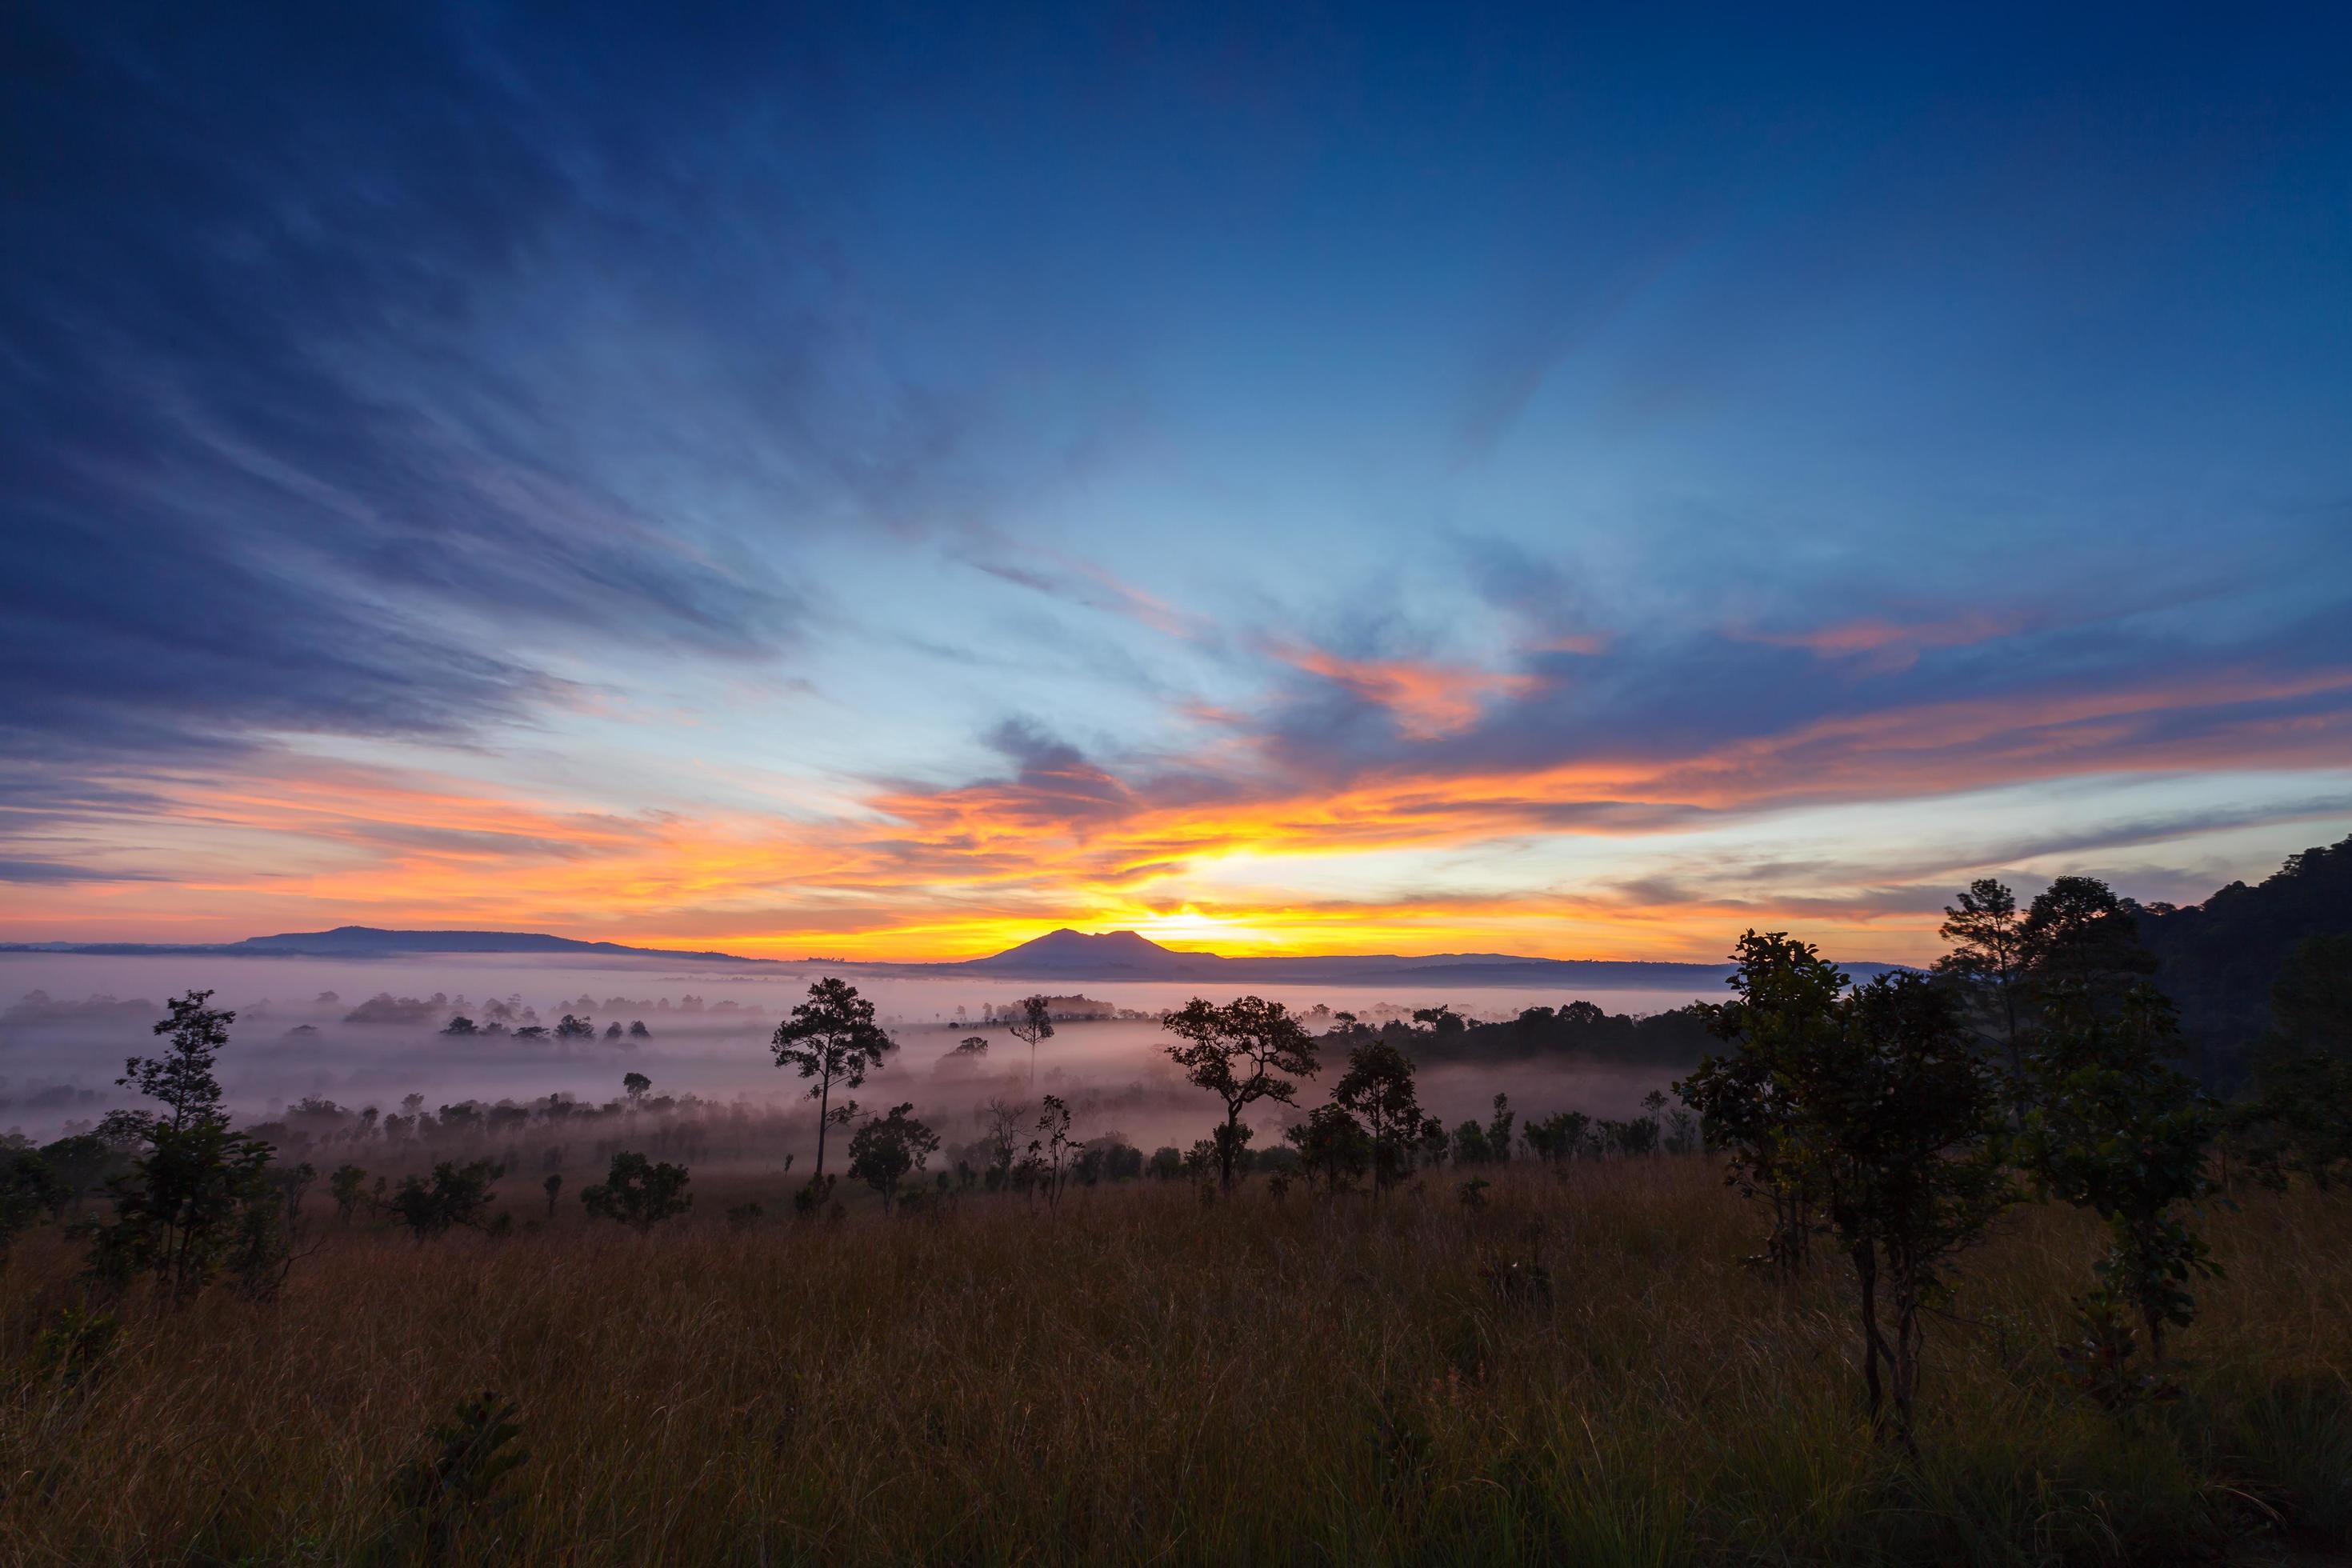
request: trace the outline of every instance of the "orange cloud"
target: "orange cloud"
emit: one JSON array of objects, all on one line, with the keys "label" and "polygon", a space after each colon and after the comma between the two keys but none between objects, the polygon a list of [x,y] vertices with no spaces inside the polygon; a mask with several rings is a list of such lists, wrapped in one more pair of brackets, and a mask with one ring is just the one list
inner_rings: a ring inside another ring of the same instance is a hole
[{"label": "orange cloud", "polygon": [[1460,731],[1476,721],[1489,702],[1528,694],[1543,684],[1539,677],[1412,659],[1365,660],[1349,659],[1302,645],[1276,643],[1271,650],[1286,664],[1336,684],[1361,700],[1385,709],[1396,718],[1401,734],[1411,740],[1433,740]]},{"label": "orange cloud", "polygon": [[[814,822],[752,810],[613,812],[590,803],[520,799],[465,780],[291,756],[266,776],[181,775],[137,780],[136,803],[54,830],[86,867],[164,879],[47,883],[0,902],[0,931],[11,937],[216,939],[336,923],[521,929],[782,956],[947,959],[994,950],[1063,923],[1214,932],[1193,943],[1234,951],[1381,951],[1482,948],[1580,956],[1715,957],[1738,925],[1773,922],[1856,933],[1874,956],[1910,957],[1932,948],[1932,918],[1907,916],[1864,890],[1748,901],[1720,890],[1645,889],[1635,848],[1615,889],[1317,900],[1308,868],[1291,888],[1283,860],[1481,846],[1566,834],[1637,839],[1731,816],[1796,805],[1915,798],[2075,773],[2340,766],[2352,751],[2352,712],[2323,700],[2352,691],[2352,671],[2288,677],[2219,669],[2185,684],[1944,703],[1823,720],[1691,752],[1649,753],[1633,742],[1597,742],[1570,760],[1521,768],[1453,763],[1449,747],[1344,779],[1296,778],[1239,762],[1224,772],[1122,773],[1050,745],[1025,756],[1017,777],[946,787],[896,786],[871,794],[855,815]],[[1238,855],[1265,864],[1251,881],[1288,894],[1250,902],[1203,898],[1214,868]],[[1434,717],[1455,721],[1463,684],[1442,685]]]}]

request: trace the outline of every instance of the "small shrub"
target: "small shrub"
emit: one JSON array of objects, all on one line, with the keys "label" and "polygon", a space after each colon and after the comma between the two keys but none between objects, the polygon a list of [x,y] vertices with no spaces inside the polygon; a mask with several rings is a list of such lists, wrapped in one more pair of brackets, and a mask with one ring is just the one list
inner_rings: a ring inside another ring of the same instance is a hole
[{"label": "small shrub", "polygon": [[692,1195],[685,1191],[690,1178],[685,1167],[666,1163],[656,1163],[641,1153],[624,1152],[614,1154],[605,1183],[585,1188],[580,1196],[588,1214],[628,1224],[643,1230],[685,1213],[691,1206]]},{"label": "small shrub", "polygon": [[391,1487],[395,1501],[422,1535],[431,1554],[437,1559],[448,1552],[453,1533],[462,1525],[495,1519],[507,1506],[498,1494],[510,1474],[528,1459],[528,1452],[509,1447],[520,1433],[519,1413],[511,1404],[487,1391],[479,1399],[461,1403],[452,1420],[433,1429],[428,1439],[431,1450],[400,1468]]}]

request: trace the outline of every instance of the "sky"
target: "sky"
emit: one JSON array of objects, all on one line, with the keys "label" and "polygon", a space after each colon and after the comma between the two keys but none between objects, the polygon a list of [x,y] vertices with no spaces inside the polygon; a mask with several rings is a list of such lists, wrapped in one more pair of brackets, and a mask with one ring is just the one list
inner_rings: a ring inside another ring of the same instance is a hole
[{"label": "sky", "polygon": [[1916,960],[1969,879],[2100,875],[2136,898],[2189,902],[2352,827],[2352,13],[2339,6],[1583,7],[96,5],[29,0],[0,23],[0,940],[215,941],[342,924],[520,930],[779,956],[962,958],[1069,924],[1229,952],[1463,951],[1713,961],[1747,927],[1793,930],[1845,959]]}]

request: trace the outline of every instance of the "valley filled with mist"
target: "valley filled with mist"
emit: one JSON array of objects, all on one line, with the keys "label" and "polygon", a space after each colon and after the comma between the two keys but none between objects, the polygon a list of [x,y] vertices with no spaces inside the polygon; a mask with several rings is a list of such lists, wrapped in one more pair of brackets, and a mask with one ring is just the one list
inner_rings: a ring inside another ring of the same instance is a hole
[{"label": "valley filled with mist", "polygon": [[[0,1128],[41,1142],[83,1131],[136,1097],[115,1083],[127,1056],[147,1052],[165,997],[201,988],[237,1016],[219,1070],[226,1104],[241,1123],[326,1136],[368,1110],[393,1115],[414,1094],[430,1115],[447,1106],[544,1111],[551,1096],[591,1107],[618,1100],[628,1072],[651,1079],[650,1101],[688,1122],[757,1115],[762,1130],[712,1153],[775,1166],[814,1147],[815,1112],[799,1079],[777,1068],[768,1044],[774,1027],[821,973],[844,973],[873,1004],[898,1047],[859,1093],[868,1106],[908,1101],[953,1143],[973,1138],[987,1101],[1057,1094],[1071,1105],[1084,1137],[1118,1133],[1140,1147],[1187,1146],[1206,1129],[1210,1107],[1168,1059],[1160,1016],[1213,988],[1181,982],[1062,981],[828,970],[440,953],[373,960],[0,953]],[[1528,1108],[1621,1117],[1696,1058],[1667,1064],[1546,1055],[1426,1068],[1423,1100],[1449,1122],[1485,1112],[1496,1091]],[[1694,988],[1559,991],[1538,988],[1276,985],[1251,988],[1288,1006],[1319,1032],[1341,1011],[1377,1025],[1440,1005],[1466,1018],[1498,1021],[1580,999],[1614,1015],[1652,1016],[1720,994]],[[1110,1018],[1063,1016],[1034,1055],[986,1016],[1041,991],[1102,1005]],[[1300,1110],[1275,1104],[1257,1131],[1260,1146],[1275,1143]],[[552,1033],[567,1013],[590,1024],[591,1036],[559,1040]],[[956,1047],[975,1035],[990,1042],[979,1057]],[[445,1033],[457,1016],[478,1026],[471,1035]]]}]

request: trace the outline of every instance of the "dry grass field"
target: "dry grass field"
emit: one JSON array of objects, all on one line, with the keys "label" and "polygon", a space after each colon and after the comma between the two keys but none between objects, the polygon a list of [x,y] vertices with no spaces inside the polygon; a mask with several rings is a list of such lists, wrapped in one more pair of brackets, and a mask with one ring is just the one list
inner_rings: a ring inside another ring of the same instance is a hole
[{"label": "dry grass field", "polygon": [[[2098,1240],[2071,1212],[2022,1208],[1967,1264],[1951,1320],[1934,1327],[1919,1457],[1874,1439],[1864,1416],[1844,1278],[1831,1260],[1790,1288],[1741,1265],[1761,1219],[1700,1159],[1511,1167],[1472,1211],[1441,1173],[1381,1205],[1247,1188],[1212,1204],[1177,1182],[1072,1191],[1058,1215],[1013,1196],[975,1196],[913,1215],[730,1227],[722,1211],[748,1195],[786,1210],[777,1183],[698,1176],[693,1215],[651,1236],[587,1222],[572,1201],[551,1226],[430,1241],[314,1218],[319,1245],[270,1304],[219,1289],[168,1316],[132,1298],[110,1350],[75,1375],[40,1339],[78,1300],[72,1249],[51,1235],[27,1238],[8,1266],[0,1311],[0,1560],[11,1563],[493,1561],[605,1563],[2120,1563],[2326,1560],[2352,1529],[2352,1194],[2251,1194],[2206,1216],[2226,1278],[2202,1289],[2202,1320],[2177,1342],[2182,1396],[2123,1425],[2065,1384],[2055,1352]],[[394,1481],[462,1401],[488,1389],[513,1399],[527,1458],[436,1539]],[[1549,1291],[1509,1285],[1511,1264],[1544,1269]],[[515,1182],[506,1198],[519,1215],[541,1212],[538,1194]]]}]

